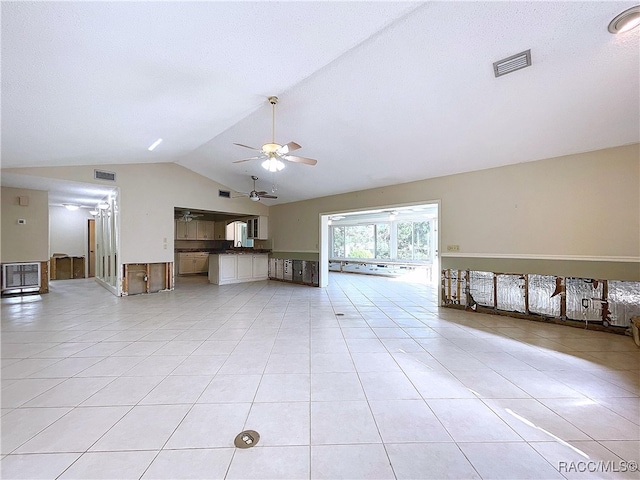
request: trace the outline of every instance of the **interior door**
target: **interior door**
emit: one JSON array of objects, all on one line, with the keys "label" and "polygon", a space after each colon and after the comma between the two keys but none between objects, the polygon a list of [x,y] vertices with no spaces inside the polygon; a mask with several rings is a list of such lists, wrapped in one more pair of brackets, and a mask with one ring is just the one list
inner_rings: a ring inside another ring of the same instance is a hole
[{"label": "interior door", "polygon": [[96,246],[95,225],[95,219],[89,219],[88,222],[88,277],[90,278],[95,276],[95,266],[96,262],[95,253]]}]

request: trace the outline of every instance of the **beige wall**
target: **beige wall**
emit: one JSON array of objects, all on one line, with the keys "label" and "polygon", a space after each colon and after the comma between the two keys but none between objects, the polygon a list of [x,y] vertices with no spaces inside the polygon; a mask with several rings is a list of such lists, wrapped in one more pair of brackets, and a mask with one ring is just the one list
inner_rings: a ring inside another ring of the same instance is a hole
[{"label": "beige wall", "polygon": [[[103,185],[120,187],[120,251],[122,263],[139,263],[174,262],[173,244],[174,240],[174,207],[181,207],[243,214],[268,215],[268,207],[257,202],[252,202],[245,198],[227,199],[218,197],[218,189],[228,190],[228,188],[176,164],[168,163],[99,166],[41,167],[3,170],[8,172],[87,183],[99,183]],[[116,173],[116,182],[100,182],[93,179],[95,167]],[[166,249],[164,242],[167,238]]]},{"label": "beige wall", "polygon": [[[48,261],[49,245],[48,194],[44,191],[17,188],[1,187],[1,236],[0,259],[1,263]],[[28,206],[19,206],[19,196],[28,196]],[[22,225],[18,224],[18,219],[25,219],[27,224]]]},{"label": "beige wall", "polygon": [[62,206],[49,206],[49,248],[50,256],[56,253],[63,253],[73,256],[88,256],[88,220],[93,218],[88,208],[81,208],[75,211],[70,211]]},{"label": "beige wall", "polygon": [[[639,144],[461,174],[275,206],[270,211],[270,231],[273,237],[273,250],[283,252],[318,252],[319,214],[423,202],[441,201],[440,220],[441,252],[445,253],[447,244],[460,245],[460,257],[481,258],[502,257],[525,258],[554,258],[573,262],[596,261],[626,265],[624,275],[633,274],[640,277],[640,213],[640,153]],[[465,258],[450,257],[459,266]],[[448,259],[445,255],[442,260],[445,266]]]}]

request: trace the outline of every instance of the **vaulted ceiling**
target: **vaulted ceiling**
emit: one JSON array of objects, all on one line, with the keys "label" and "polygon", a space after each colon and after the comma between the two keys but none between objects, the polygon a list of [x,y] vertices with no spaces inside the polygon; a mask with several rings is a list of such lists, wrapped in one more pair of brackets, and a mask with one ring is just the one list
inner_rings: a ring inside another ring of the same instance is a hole
[{"label": "vaulted ceiling", "polygon": [[[609,20],[635,3],[623,2],[77,2],[2,2],[2,167],[158,162],[175,162],[241,192],[251,188],[250,174],[260,176],[262,190],[276,180],[279,199],[263,201],[274,204],[640,142],[640,28],[619,36],[607,32]],[[259,161],[232,163],[253,154],[233,143],[261,146],[271,140],[271,109],[266,97],[278,95],[275,136],[280,144],[294,141],[303,146],[298,154],[319,160],[316,167],[290,163],[274,177],[262,169]],[[531,48],[532,66],[495,79],[493,62]],[[146,148],[159,137],[164,140],[152,153]]]}]

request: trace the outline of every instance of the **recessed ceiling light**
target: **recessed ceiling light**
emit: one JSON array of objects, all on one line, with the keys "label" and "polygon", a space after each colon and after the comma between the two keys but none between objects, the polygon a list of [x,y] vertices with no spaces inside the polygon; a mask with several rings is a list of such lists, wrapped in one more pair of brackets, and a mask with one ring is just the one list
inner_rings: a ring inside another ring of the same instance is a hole
[{"label": "recessed ceiling light", "polygon": [[610,23],[608,27],[608,31],[613,34],[623,33],[640,26],[640,6],[634,6],[617,15]]},{"label": "recessed ceiling light", "polygon": [[80,207],[79,205],[71,204],[63,204],[63,205],[67,210],[71,211],[75,211],[79,209]]},{"label": "recessed ceiling light", "polygon": [[162,138],[159,138],[150,146],[148,148],[149,151],[152,151],[163,141]]}]

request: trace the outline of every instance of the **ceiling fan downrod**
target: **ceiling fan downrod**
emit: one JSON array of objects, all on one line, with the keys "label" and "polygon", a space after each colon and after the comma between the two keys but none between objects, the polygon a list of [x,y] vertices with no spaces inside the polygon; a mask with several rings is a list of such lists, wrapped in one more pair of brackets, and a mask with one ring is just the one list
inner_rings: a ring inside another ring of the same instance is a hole
[{"label": "ceiling fan downrod", "polygon": [[272,144],[275,144],[275,107],[278,101],[278,97],[276,96],[269,96],[268,99],[272,106]]}]

